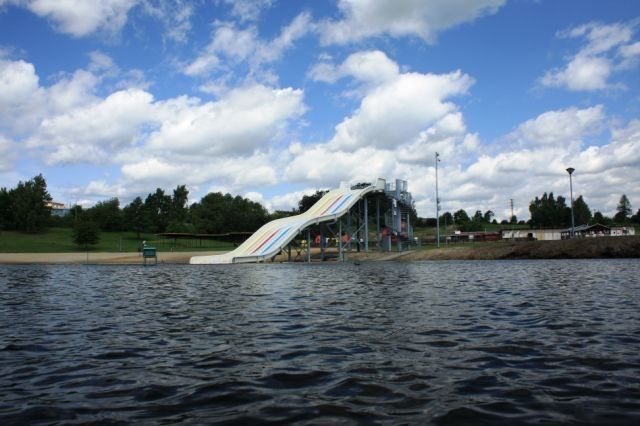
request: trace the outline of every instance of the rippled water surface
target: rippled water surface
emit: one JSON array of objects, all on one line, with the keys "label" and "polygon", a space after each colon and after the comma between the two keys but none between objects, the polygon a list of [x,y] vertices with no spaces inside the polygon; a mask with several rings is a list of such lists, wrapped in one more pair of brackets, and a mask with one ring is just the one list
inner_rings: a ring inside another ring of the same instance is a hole
[{"label": "rippled water surface", "polygon": [[636,260],[449,262],[204,266],[0,266],[0,424],[118,422],[144,423],[283,422],[314,423],[375,423],[496,424],[560,422],[622,424],[640,422],[640,262]]}]

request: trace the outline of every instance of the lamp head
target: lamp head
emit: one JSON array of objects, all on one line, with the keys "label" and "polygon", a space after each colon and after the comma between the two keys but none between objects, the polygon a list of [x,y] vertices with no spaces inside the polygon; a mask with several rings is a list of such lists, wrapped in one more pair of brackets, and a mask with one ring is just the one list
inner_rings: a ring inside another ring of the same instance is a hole
[{"label": "lamp head", "polygon": [[570,176],[575,170],[575,169],[571,167],[567,168],[566,170],[569,174]]}]

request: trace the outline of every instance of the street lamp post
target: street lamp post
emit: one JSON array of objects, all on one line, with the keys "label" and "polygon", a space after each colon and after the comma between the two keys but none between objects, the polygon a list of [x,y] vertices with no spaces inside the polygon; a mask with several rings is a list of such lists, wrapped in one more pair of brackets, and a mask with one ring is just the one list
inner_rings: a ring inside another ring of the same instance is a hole
[{"label": "street lamp post", "polygon": [[575,170],[574,168],[570,167],[565,170],[568,172],[570,179],[570,186],[571,208],[571,237],[573,238],[575,233],[574,212],[574,206],[572,190],[572,174]]},{"label": "street lamp post", "polygon": [[440,245],[440,233],[439,220],[440,202],[438,192],[438,170],[439,154],[437,151],[435,154],[435,165],[436,187],[436,208],[437,230],[437,246],[439,249]]}]

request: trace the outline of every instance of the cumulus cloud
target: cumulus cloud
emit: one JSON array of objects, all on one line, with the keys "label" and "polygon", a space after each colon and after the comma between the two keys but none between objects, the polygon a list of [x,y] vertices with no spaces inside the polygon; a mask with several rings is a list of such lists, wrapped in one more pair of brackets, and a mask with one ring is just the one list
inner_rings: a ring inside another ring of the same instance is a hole
[{"label": "cumulus cloud", "polygon": [[[291,88],[278,88],[254,84],[227,91],[216,100],[205,102],[198,98],[186,96],[157,100],[146,90],[133,87],[114,91],[105,96],[98,96],[96,88],[104,79],[95,72],[113,73],[120,78],[127,78],[107,56],[97,53],[91,55],[89,70],[78,70],[72,74],[63,76],[50,86],[42,86],[33,65],[28,62],[1,60],[0,68],[0,102],[1,120],[11,123],[10,114],[35,108],[29,129],[21,133],[5,126],[4,131],[23,135],[22,151],[41,156],[45,164],[91,164],[120,166],[120,177],[116,184],[105,186],[96,181],[80,195],[99,194],[101,190],[115,190],[119,196],[147,190],[148,185],[174,185],[176,181],[197,185],[215,181],[241,192],[249,186],[262,187],[277,184],[279,177],[278,169],[282,160],[277,147],[289,124],[302,116],[306,109],[303,90]],[[11,151],[15,152],[16,144],[0,133],[1,169],[7,169]]]},{"label": "cumulus cloud", "polygon": [[17,148],[13,142],[0,135],[0,173],[11,171],[13,168],[13,163],[17,155]]},{"label": "cumulus cloud", "polygon": [[231,14],[241,21],[257,21],[262,11],[272,6],[274,0],[221,0],[227,5],[231,7]]},{"label": "cumulus cloud", "polygon": [[465,94],[473,83],[473,79],[459,70],[448,74],[394,73],[390,63],[378,57],[375,61],[363,61],[369,65],[374,64],[374,67],[352,67],[348,64],[362,60],[363,54],[355,58],[352,54],[339,68],[345,73],[349,72],[357,78],[371,80],[370,76],[375,74],[375,64],[382,64],[384,78],[367,92],[356,111],[336,126],[335,133],[328,145],[335,150],[354,150],[364,146],[373,146],[381,148],[394,147],[414,140],[421,132],[448,114],[456,111],[456,105],[444,99]]},{"label": "cumulus cloud", "polygon": [[159,103],[157,108],[161,124],[158,130],[150,135],[148,145],[152,149],[203,155],[238,154],[249,154],[256,150],[267,148],[269,142],[291,120],[304,114],[303,93],[300,89],[274,89],[261,85],[232,90],[220,101],[203,103],[193,99],[182,97]]},{"label": "cumulus cloud", "polygon": [[[537,195],[547,192],[553,192],[557,195],[569,196],[568,179],[565,169],[570,166],[576,169],[573,177],[574,195],[582,194],[589,205],[611,215],[615,209],[615,203],[623,193],[634,199],[640,198],[640,190],[635,183],[640,177],[640,121],[634,119],[624,127],[612,130],[610,140],[604,143],[588,144],[587,137],[603,129],[606,117],[601,106],[591,108],[548,111],[519,125],[507,138],[516,138],[519,143],[504,149],[494,155],[487,153],[481,155],[466,168],[458,164],[444,167],[441,183],[443,197],[455,200],[452,206],[470,209],[475,208],[498,210],[496,203],[503,206],[500,217],[508,217],[507,200],[514,198],[518,207],[516,213],[520,218],[528,217],[528,203]],[[574,143],[564,143],[572,139]]]},{"label": "cumulus cloud", "polygon": [[244,62],[248,62],[254,72],[258,71],[260,66],[279,60],[287,49],[292,48],[297,40],[307,34],[312,26],[310,14],[303,12],[294,18],[292,22],[283,28],[278,36],[269,41],[260,40],[256,26],[252,26],[242,29],[237,28],[236,24],[232,22],[217,22],[211,37],[211,41],[195,59],[183,67],[182,72],[190,76],[206,76],[227,66]]},{"label": "cumulus cloud", "polygon": [[34,147],[41,146],[48,146],[53,148],[54,152],[47,157],[47,162],[52,163],[78,162],[80,160],[84,162],[103,163],[108,159],[109,151],[134,142],[139,135],[139,129],[142,124],[152,120],[152,96],[145,92],[134,89],[114,93],[97,103],[88,107],[73,109],[67,113],[44,119],[35,133],[28,141],[28,146]]},{"label": "cumulus cloud", "polygon": [[477,150],[480,144],[478,135],[468,133],[461,110],[449,98],[467,94],[474,79],[460,71],[444,74],[401,72],[399,65],[379,51],[365,51],[352,54],[339,65],[325,59],[308,72],[314,80],[332,83],[341,78],[350,78],[363,86],[358,95],[362,98],[357,109],[336,126],[334,135],[327,141],[306,146],[297,142],[290,144],[287,154],[291,157],[282,176],[285,181],[306,183],[322,186],[335,187],[337,183],[345,184],[370,181],[379,177],[395,177],[409,180],[412,186],[411,190],[422,202],[417,206],[424,215],[428,214],[433,182],[433,154],[437,151],[462,163],[466,163],[470,153]]},{"label": "cumulus cloud", "polygon": [[368,51],[358,52],[351,55],[341,64],[337,66],[327,61],[322,62],[317,64],[312,67],[309,73],[310,77],[314,80],[329,83],[334,83],[344,77],[351,76],[362,82],[374,85],[378,85],[397,78],[399,74],[399,66],[385,54],[378,50],[373,51]]},{"label": "cumulus cloud", "polygon": [[191,19],[195,12],[194,3],[188,0],[144,0],[141,4],[147,14],[154,17],[163,23],[166,30],[165,35],[165,39],[171,40],[180,43],[185,43],[192,28]]},{"label": "cumulus cloud", "polygon": [[82,0],[1,0],[0,5],[6,4],[24,7],[38,16],[49,20],[57,31],[79,38],[93,35],[97,33],[112,36],[119,34],[128,21],[133,10],[137,10],[156,19],[165,27],[166,31],[164,35],[165,39],[183,43],[187,41],[187,35],[192,28],[191,19],[195,11],[193,3],[187,0],[102,0],[98,1]]},{"label": "cumulus cloud", "polygon": [[322,41],[327,44],[341,44],[358,41],[370,37],[384,35],[389,35],[393,37],[412,36],[418,37],[429,43],[434,42],[438,32],[465,22],[470,22],[484,15],[492,14],[505,4],[506,0],[371,0],[340,0],[338,6],[343,19],[324,22],[321,28]]},{"label": "cumulus cloud", "polygon": [[517,129],[509,135],[509,139],[519,142],[521,146],[530,147],[534,146],[569,145],[577,141],[581,141],[584,136],[600,132],[603,128],[605,116],[603,105],[598,105],[590,108],[580,109],[573,107],[563,110],[548,111],[519,125]]},{"label": "cumulus cloud", "polygon": [[64,1],[52,0],[31,0],[26,3],[27,8],[37,15],[51,20],[59,31],[78,37],[86,36],[100,30],[110,33],[118,33],[126,23],[129,10],[135,6],[138,0],[102,0],[98,2],[93,2],[81,0],[68,0]]},{"label": "cumulus cloud", "polygon": [[564,38],[578,38],[584,40],[584,44],[576,54],[568,58],[565,66],[547,71],[539,80],[540,84],[547,87],[559,87],[574,91],[592,91],[625,87],[620,84],[611,83],[610,78],[614,72],[637,65],[635,59],[640,53],[640,48],[632,40],[635,31],[636,23],[624,23],[602,24],[593,22],[560,32],[557,37]]},{"label": "cumulus cloud", "polygon": [[40,99],[43,94],[39,86],[39,79],[32,64],[21,60],[17,61],[5,60],[0,58],[0,125],[17,131],[30,128],[33,121],[34,110],[40,103]]}]

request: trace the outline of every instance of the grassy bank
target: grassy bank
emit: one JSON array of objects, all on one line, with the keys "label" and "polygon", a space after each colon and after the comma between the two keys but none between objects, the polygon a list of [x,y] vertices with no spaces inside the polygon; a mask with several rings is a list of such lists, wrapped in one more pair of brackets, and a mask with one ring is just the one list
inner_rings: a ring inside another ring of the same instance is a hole
[{"label": "grassy bank", "polygon": [[416,251],[401,258],[405,260],[437,260],[460,259],[496,260],[503,259],[578,259],[601,258],[640,258],[640,236],[629,236],[625,237],[609,237],[578,239],[555,241],[505,241],[452,245],[438,249],[431,247],[427,249]]},{"label": "grassy bank", "polygon": [[[71,228],[52,228],[44,232],[36,234],[27,234],[10,231],[0,231],[0,253],[68,253],[85,251],[73,242]],[[156,246],[159,250],[166,251],[231,250],[234,246],[230,243],[215,241],[206,241],[206,247],[197,247],[181,245],[178,241],[175,245],[171,240],[162,240],[151,234],[141,234],[139,241],[135,232],[101,232],[99,243],[90,247],[90,251],[111,253],[122,252],[136,252],[140,246],[141,240],[145,240],[148,245]]]}]

